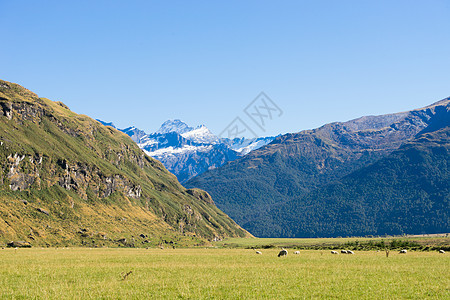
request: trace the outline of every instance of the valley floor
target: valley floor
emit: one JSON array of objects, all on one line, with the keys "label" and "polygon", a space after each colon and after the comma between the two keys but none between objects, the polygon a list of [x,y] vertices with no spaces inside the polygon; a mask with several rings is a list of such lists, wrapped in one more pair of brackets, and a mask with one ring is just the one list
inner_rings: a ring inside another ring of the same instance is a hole
[{"label": "valley floor", "polygon": [[301,250],[298,256],[290,249],[287,257],[277,257],[278,249],[264,249],[259,256],[251,249],[218,249],[214,248],[168,249],[105,249],[73,248],[19,249],[0,249],[0,299],[7,299],[282,299],[323,298],[346,299],[450,299],[450,253],[409,251],[405,256],[392,251],[388,258],[383,251],[356,251],[354,255],[333,255],[327,250]]},{"label": "valley floor", "polygon": [[405,249],[417,251],[436,251],[441,250],[450,251],[450,233],[443,233],[441,234],[411,235],[398,236],[376,237],[318,238],[229,238],[214,244],[217,246],[227,248],[263,249],[278,248],[284,247],[289,248],[307,250],[335,250],[346,249],[362,251],[377,250],[385,251],[385,249],[398,250]]}]

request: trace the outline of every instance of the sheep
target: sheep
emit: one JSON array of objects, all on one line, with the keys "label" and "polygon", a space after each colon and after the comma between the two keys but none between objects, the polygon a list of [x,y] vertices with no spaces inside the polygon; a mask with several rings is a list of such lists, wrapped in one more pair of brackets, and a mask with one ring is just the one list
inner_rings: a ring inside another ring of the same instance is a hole
[{"label": "sheep", "polygon": [[331,254],[338,254],[338,252],[333,250],[332,249]]},{"label": "sheep", "polygon": [[347,254],[354,254],[354,252],[350,250],[347,250]]},{"label": "sheep", "polygon": [[406,254],[407,252],[407,250],[406,249],[402,249],[399,253],[400,254]]},{"label": "sheep", "polygon": [[279,252],[278,257],[287,256],[288,252],[286,249],[282,248],[283,249]]},{"label": "sheep", "polygon": [[300,255],[300,251],[295,251],[294,254],[298,255],[299,253]]},{"label": "sheep", "polygon": [[255,254],[261,255],[262,253],[262,252],[257,250],[257,249],[254,248],[256,247],[251,247],[251,250],[252,248],[255,252]]},{"label": "sheep", "polygon": [[341,253],[346,254],[347,254],[347,250],[341,250]]},{"label": "sheep", "polygon": [[441,249],[440,251],[439,249],[439,253],[444,254],[445,254],[445,251]]}]

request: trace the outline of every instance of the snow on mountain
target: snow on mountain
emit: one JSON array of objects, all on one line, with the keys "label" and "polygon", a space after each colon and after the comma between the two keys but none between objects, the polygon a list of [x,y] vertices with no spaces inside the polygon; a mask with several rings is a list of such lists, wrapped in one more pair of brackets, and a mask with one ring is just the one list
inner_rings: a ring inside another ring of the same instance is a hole
[{"label": "snow on mountain", "polygon": [[181,153],[196,152],[206,152],[210,151],[213,147],[212,145],[206,146],[198,146],[184,145],[184,146],[176,148],[170,146],[166,148],[162,148],[151,152],[144,150],[148,155],[155,158],[167,156],[172,155],[176,155]]},{"label": "snow on mountain", "polygon": [[158,141],[154,139],[146,139],[145,141],[139,142],[137,143],[140,148],[145,150],[147,148],[151,148],[156,145],[158,145]]},{"label": "snow on mountain", "polygon": [[183,137],[197,143],[208,144],[215,144],[219,142],[219,138],[213,134],[212,133],[205,125],[201,125],[196,128],[195,129],[181,134]]},{"label": "snow on mountain", "polygon": [[[161,161],[167,169],[177,176],[178,180],[183,183],[189,179],[210,169],[219,167],[226,163],[244,155],[271,142],[275,137],[266,137],[249,139],[245,138],[227,139],[219,138],[212,133],[205,125],[201,125],[195,128],[189,126],[180,120],[166,120],[155,133],[148,134],[134,126],[119,130],[130,136],[137,144],[142,149],[150,156]],[[111,123],[108,123],[98,120],[103,124],[109,126],[115,126]]]},{"label": "snow on mountain", "polygon": [[175,132],[181,134],[188,132],[193,130],[193,128],[188,126],[187,124],[178,119],[174,119],[176,120],[169,120],[164,122],[161,126],[159,130],[154,133],[160,134],[164,134],[172,132]]},{"label": "snow on mountain", "polygon": [[246,138],[238,139],[234,139],[229,147],[242,155],[246,155],[247,154],[251,151],[262,147],[263,146],[268,144],[274,140],[274,137],[261,137],[263,138],[244,139]]}]

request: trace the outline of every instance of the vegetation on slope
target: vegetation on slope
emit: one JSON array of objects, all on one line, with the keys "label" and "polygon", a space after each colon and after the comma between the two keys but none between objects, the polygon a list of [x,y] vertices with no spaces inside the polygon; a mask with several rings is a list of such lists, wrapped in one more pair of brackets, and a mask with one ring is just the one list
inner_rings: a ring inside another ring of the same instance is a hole
[{"label": "vegetation on slope", "polygon": [[73,113],[64,104],[44,99],[16,84],[0,80],[0,242],[19,239],[38,244],[80,244],[101,245],[105,244],[136,245],[166,242],[185,244],[202,243],[207,240],[218,239],[228,236],[244,236],[249,235],[216,207],[208,194],[199,190],[187,190],[157,161],[145,155],[128,136],[110,127],[106,127],[86,116]]},{"label": "vegetation on slope", "polygon": [[[217,205],[247,230],[258,237],[305,237],[374,234],[396,234],[405,232],[420,233],[425,231],[448,230],[443,224],[448,224],[444,215],[431,214],[430,218],[437,218],[436,223],[431,222],[429,227],[425,226],[423,220],[417,227],[406,225],[405,220],[386,221],[384,228],[374,223],[376,218],[366,222],[362,210],[353,207],[358,205],[351,192],[356,189],[365,190],[362,182],[353,182],[357,186],[347,185],[341,189],[349,189],[337,206],[336,201],[329,203],[326,192],[319,192],[331,183],[338,182],[344,177],[370,165],[387,156],[406,142],[422,135],[449,126],[450,118],[449,114],[450,100],[445,99],[422,109],[390,115],[365,117],[347,122],[327,124],[320,128],[282,136],[270,144],[222,167],[207,172],[187,182],[185,186],[202,188],[213,196]],[[371,180],[374,199],[373,206],[393,206],[409,197],[409,201],[417,201],[413,193],[420,193],[412,183],[405,179],[400,179],[396,184],[406,186],[400,190],[409,189],[408,193],[396,193],[395,197],[376,198],[392,184],[381,180]],[[424,168],[440,168],[440,163],[432,153]],[[329,225],[321,225],[321,218],[328,214],[332,215]],[[408,161],[404,161],[403,167],[412,172],[407,166]],[[391,164],[395,165],[401,162],[393,162],[397,158],[393,156]],[[341,225],[333,227],[334,221],[339,221]],[[448,152],[438,157],[445,160]],[[442,169],[442,173],[448,175],[448,169]],[[380,178],[386,177],[379,171]],[[359,173],[356,177],[366,175]],[[416,215],[412,212],[408,216]]]},{"label": "vegetation on slope", "polygon": [[285,236],[310,237],[354,236],[375,235],[424,234],[449,232],[450,225],[450,126],[434,132],[424,134],[409,142],[388,156],[371,165],[356,171],[338,181],[315,190],[304,197],[293,199],[291,203],[284,203],[275,208],[273,215],[281,217],[273,221],[279,224],[280,234]]}]

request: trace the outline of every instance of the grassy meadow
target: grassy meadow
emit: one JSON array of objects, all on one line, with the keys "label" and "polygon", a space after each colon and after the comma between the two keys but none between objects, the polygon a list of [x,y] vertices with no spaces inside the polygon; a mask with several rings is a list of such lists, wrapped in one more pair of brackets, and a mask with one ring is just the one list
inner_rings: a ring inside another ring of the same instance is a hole
[{"label": "grassy meadow", "polygon": [[[198,248],[181,249],[87,248],[60,249],[51,248],[11,249],[0,249],[0,299],[226,299],[292,299],[315,298],[360,299],[450,299],[450,255],[434,252],[408,252],[405,256],[392,251],[387,259],[383,251],[358,251],[353,255],[333,255],[327,250],[301,250],[299,255],[294,255],[291,249],[287,257],[277,258],[278,249],[264,249],[259,256],[252,249]],[[132,272],[124,280],[124,274]]]}]

